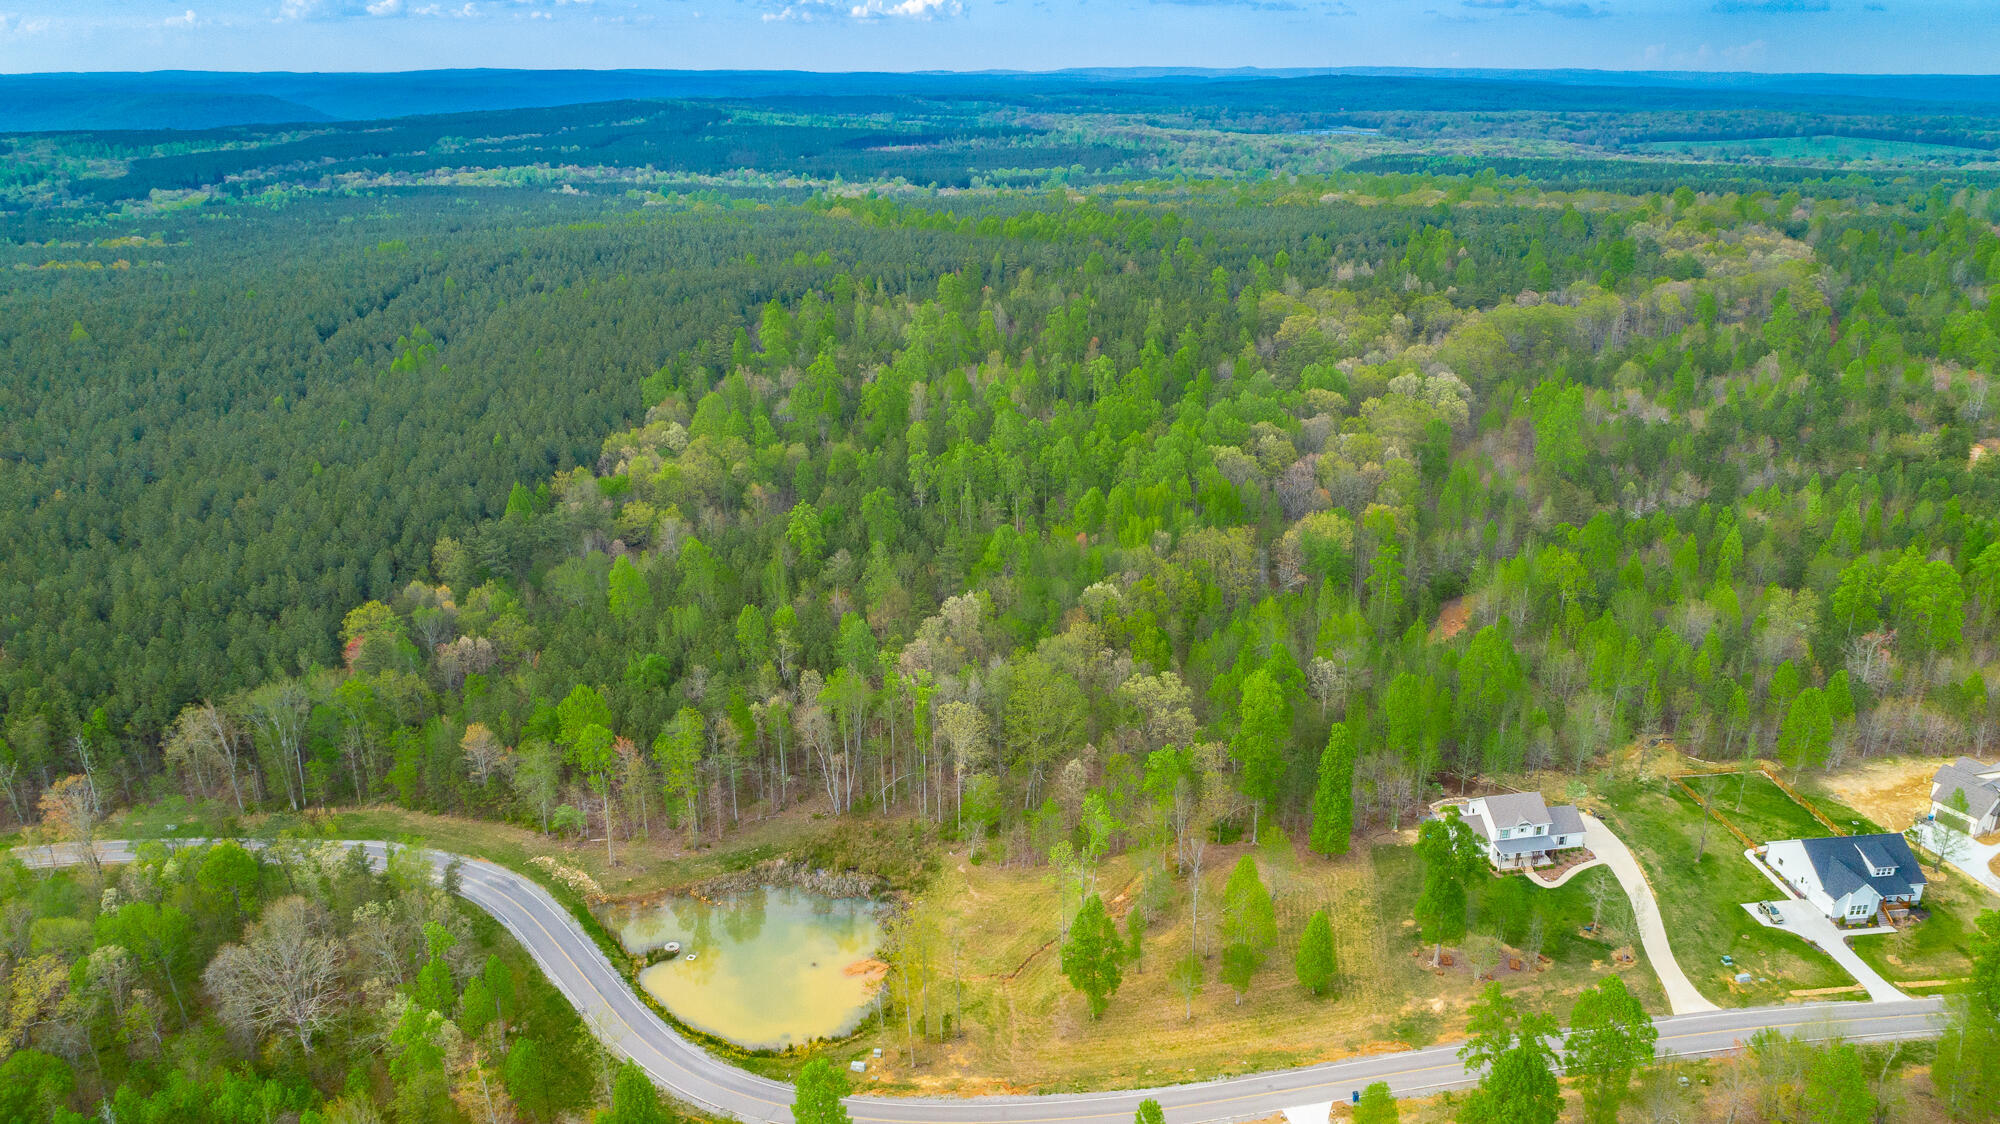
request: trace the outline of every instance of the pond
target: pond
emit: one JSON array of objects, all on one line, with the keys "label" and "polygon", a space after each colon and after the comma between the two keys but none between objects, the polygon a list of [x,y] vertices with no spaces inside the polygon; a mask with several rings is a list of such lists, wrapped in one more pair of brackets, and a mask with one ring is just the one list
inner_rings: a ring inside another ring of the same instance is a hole
[{"label": "pond", "polygon": [[781,1049],[817,1038],[842,1036],[854,1028],[872,1003],[884,969],[873,958],[882,938],[879,907],[862,899],[838,899],[791,888],[765,888],[712,902],[682,897],[609,907],[603,922],[635,956],[679,942],[681,954],[643,969],[639,984],[688,1025],[749,1049]]}]

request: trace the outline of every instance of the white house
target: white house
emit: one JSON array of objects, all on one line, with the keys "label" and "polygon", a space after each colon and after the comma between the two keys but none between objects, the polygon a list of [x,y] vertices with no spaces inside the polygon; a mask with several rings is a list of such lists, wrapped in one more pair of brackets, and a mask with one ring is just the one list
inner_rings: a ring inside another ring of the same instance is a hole
[{"label": "white house", "polygon": [[[1969,757],[1962,756],[1936,771],[1931,790],[1932,814],[1934,818],[1946,818],[1954,826],[1963,825],[1972,835],[1984,835],[2000,829],[2000,764],[1988,765]],[[1962,797],[1965,811],[1961,812],[1951,806],[1955,797]]]},{"label": "white house", "polygon": [[1584,824],[1580,813],[1572,804],[1548,808],[1539,792],[1482,796],[1465,802],[1461,816],[1480,838],[1490,863],[1499,869],[1519,869],[1545,865],[1553,861],[1556,852],[1584,847]]},{"label": "white house", "polygon": [[1873,918],[1885,902],[1914,904],[1920,901],[1927,881],[1909,845],[1900,834],[1887,834],[1787,840],[1770,843],[1765,852],[1765,862],[1813,905],[1836,922],[1857,923]]}]

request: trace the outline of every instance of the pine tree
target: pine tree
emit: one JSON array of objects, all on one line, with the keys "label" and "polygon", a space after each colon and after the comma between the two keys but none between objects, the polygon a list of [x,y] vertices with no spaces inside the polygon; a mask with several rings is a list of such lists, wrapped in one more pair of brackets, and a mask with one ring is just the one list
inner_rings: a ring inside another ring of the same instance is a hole
[{"label": "pine tree", "polygon": [[1100,1017],[1122,982],[1121,962],[1125,947],[1099,895],[1093,894],[1086,900],[1071,926],[1070,933],[1061,953],[1061,970],[1075,988],[1084,994],[1093,1019]]},{"label": "pine tree", "polygon": [[1324,995],[1331,986],[1337,974],[1337,962],[1328,912],[1323,909],[1314,913],[1307,923],[1296,954],[1295,968],[1299,982],[1314,996]]},{"label": "pine tree", "polygon": [[1313,816],[1308,845],[1312,851],[1327,856],[1343,855],[1349,850],[1352,833],[1354,756],[1352,740],[1346,723],[1337,723],[1332,726],[1320,760],[1317,785],[1312,806]]}]

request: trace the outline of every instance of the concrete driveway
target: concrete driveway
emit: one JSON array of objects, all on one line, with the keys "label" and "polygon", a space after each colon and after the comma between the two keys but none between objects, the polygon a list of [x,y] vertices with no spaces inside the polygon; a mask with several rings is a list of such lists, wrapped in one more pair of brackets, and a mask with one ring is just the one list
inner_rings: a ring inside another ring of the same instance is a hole
[{"label": "concrete driveway", "polygon": [[[1968,840],[1969,850],[1964,860],[1949,864],[1997,896],[2000,896],[2000,876],[1994,873],[1992,863],[1995,857],[2000,855],[2000,839],[1992,843],[1980,843],[1977,839]],[[1937,850],[1930,837],[1933,832],[1945,830],[1931,820],[1920,820],[1916,826],[1919,842],[1935,854]]]},{"label": "concrete driveway", "polygon": [[1701,995],[1677,962],[1653,892],[1640,866],[1625,843],[1598,818],[1584,813],[1585,844],[1602,864],[1611,869],[1630,901],[1643,947],[1660,981],[1672,1012],[1677,1015],[1719,1010],[1718,1006]]},{"label": "concrete driveway", "polygon": [[1760,903],[1746,903],[1742,906],[1764,927],[1791,933],[1824,952],[1865,988],[1870,1000],[1878,1002],[1905,1000],[1910,998],[1873,969],[1848,943],[1849,938],[1891,934],[1896,931],[1890,927],[1843,930],[1810,903],[1799,899],[1787,897],[1770,903],[1779,911],[1783,924],[1775,923],[1759,908]]}]

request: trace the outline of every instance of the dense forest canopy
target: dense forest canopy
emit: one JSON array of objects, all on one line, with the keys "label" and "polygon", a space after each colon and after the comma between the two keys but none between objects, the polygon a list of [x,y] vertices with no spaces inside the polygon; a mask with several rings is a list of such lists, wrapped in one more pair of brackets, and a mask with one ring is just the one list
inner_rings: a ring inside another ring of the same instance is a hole
[{"label": "dense forest canopy", "polygon": [[[1558,83],[1513,115],[1471,78],[1413,102],[1388,81],[1339,84],[1375,101],[1328,107],[1329,80],[1218,85],[1175,105],[1170,84],[814,104],[802,97],[616,104],[350,124],[9,138],[0,363],[0,817],[46,840],[88,838],[113,808],[140,804],[222,835],[262,818],[268,853],[222,844],[47,877],[0,864],[0,967],[6,992],[0,1118],[162,1120],[220,1103],[237,1119],[408,1120],[551,1118],[650,1084],[616,1079],[566,1009],[406,853],[377,875],[351,853],[280,838],[327,808],[373,805],[494,820],[594,847],[684,838],[689,855],[787,809],[846,828],[878,815],[919,883],[944,838],[969,858],[1059,871],[1063,971],[1099,1018],[1118,987],[1126,935],[1085,885],[1106,857],[1134,857],[1141,892],[1189,879],[1191,985],[1200,988],[1200,889],[1208,843],[1289,835],[1343,856],[1360,830],[1403,827],[1453,780],[1538,773],[1578,786],[1636,738],[1662,736],[1705,760],[1775,759],[1795,775],[1886,752],[1988,751],[2000,726],[1992,667],[2000,594],[2000,437],[1988,394],[2000,352],[2000,193],[1978,160],[1810,161],[1782,170],[1607,155],[1643,136],[1739,137],[1778,106],[1698,91],[1645,108]],[[1785,128],[1867,138],[1863,107],[1927,144],[1990,149],[1990,122],[1915,103],[1892,109],[1811,95]],[[1221,972],[1240,997],[1276,938],[1276,907],[1247,853],[1224,887]],[[273,948],[316,973],[323,1005],[243,1005],[235,997]],[[1425,935],[1526,888],[1424,877]],[[1431,820],[1414,849],[1427,870],[1462,867],[1463,831]],[[1338,975],[1325,913],[1299,980],[1317,995]],[[1975,1060],[2000,1049],[1991,1010],[1954,1028]],[[917,908],[895,921],[908,977]],[[923,1035],[943,1035],[943,1008],[923,999]]]},{"label": "dense forest canopy", "polygon": [[[805,775],[834,802],[958,810],[968,783],[1034,811],[1063,773],[1214,741],[1249,808],[1302,808],[1330,722],[1343,718],[1385,810],[1439,773],[1589,761],[1626,731],[1663,730],[1725,755],[1775,746],[1804,760],[1989,727],[1979,654],[1994,577],[1984,384],[1996,354],[1990,192],[1941,186],[1887,204],[1869,189],[1806,194],[1548,192],[1525,180],[1402,174],[937,198],[825,194],[753,206],[531,203],[463,215],[450,198],[402,194],[188,218],[130,248],[139,269],[23,273],[9,330],[11,531],[7,746],[16,803],[90,757],[127,795],[191,779],[187,705],[211,699],[241,721],[250,791],[295,805],[378,798],[547,821],[557,793],[470,766],[460,743],[475,723],[504,746],[570,756],[531,776],[622,793],[642,819],[648,799],[737,810],[742,797],[791,800]],[[560,701],[584,697],[628,760],[581,759]],[[1463,634],[1426,633],[1441,603],[1464,598]],[[301,731],[284,737],[264,698],[277,690]],[[1145,734],[1142,717],[1157,705],[1176,734]],[[272,249],[311,233],[313,262]],[[670,800],[648,769],[683,772]]]}]

